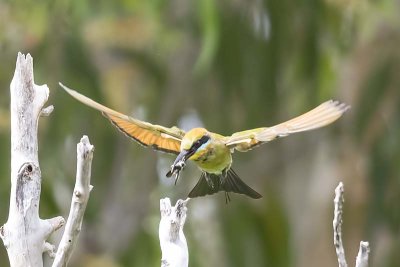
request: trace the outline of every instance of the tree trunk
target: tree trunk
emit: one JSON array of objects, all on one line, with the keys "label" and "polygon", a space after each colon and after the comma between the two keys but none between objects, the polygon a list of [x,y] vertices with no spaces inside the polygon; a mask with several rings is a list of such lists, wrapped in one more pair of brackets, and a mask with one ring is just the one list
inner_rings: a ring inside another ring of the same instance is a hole
[{"label": "tree trunk", "polygon": [[[64,220],[61,216],[47,220],[39,219],[39,204],[41,188],[41,173],[38,158],[38,142],[37,138],[38,120],[43,107],[49,96],[49,88],[45,85],[39,86],[34,84],[33,69],[33,61],[30,55],[24,56],[19,52],[15,72],[10,86],[11,100],[11,188],[9,214],[7,223],[0,230],[0,235],[7,250],[11,267],[39,267],[43,266],[42,252],[51,250],[52,246],[46,242],[49,235],[64,224]],[[47,114],[50,109],[46,109]]]}]

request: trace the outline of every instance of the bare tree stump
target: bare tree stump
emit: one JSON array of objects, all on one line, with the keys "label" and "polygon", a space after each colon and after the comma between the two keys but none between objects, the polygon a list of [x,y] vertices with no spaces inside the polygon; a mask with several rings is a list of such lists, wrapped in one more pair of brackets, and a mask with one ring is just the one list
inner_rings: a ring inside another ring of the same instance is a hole
[{"label": "bare tree stump", "polygon": [[183,232],[183,228],[186,218],[186,210],[187,212],[186,204],[189,200],[178,200],[175,206],[171,206],[170,198],[160,199],[160,205],[161,219],[159,227],[159,236],[162,253],[161,267],[188,267],[188,249],[186,239]]},{"label": "bare tree stump", "polygon": [[15,72],[10,86],[11,100],[11,189],[8,221],[0,230],[0,235],[7,250],[11,267],[43,266],[42,254],[46,251],[53,255],[52,246],[45,242],[50,234],[61,227],[64,223],[64,219],[60,217],[45,220],[39,219],[39,204],[41,188],[41,173],[38,158],[38,142],[37,138],[38,120],[43,107],[49,96],[49,88],[45,85],[39,86],[34,84],[33,69],[33,61],[30,55],[24,56],[19,52]]},{"label": "bare tree stump", "polygon": [[[39,86],[34,84],[33,67],[33,60],[29,53],[26,57],[22,54],[18,53],[15,72],[10,86],[11,100],[11,184],[10,203],[8,220],[0,229],[0,235],[7,250],[11,267],[43,267],[43,253],[47,252],[51,257],[55,257],[54,246],[47,242],[48,237],[55,231],[65,224],[65,220],[61,216],[45,220],[39,219],[39,205],[41,189],[41,172],[38,159],[38,142],[37,135],[39,116],[48,116],[53,110],[52,106],[42,109],[49,96],[49,88],[45,85]],[[74,192],[69,221],[57,255],[59,260],[52,266],[66,266],[74,244],[79,232],[90,189],[90,172],[93,150],[87,137],[83,137],[78,147],[78,165],[77,180]]]}]

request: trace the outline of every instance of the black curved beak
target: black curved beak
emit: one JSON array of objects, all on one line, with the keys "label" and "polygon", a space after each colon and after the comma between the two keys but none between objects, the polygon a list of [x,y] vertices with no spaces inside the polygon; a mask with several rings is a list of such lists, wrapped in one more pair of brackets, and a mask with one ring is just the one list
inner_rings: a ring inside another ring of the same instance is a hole
[{"label": "black curved beak", "polygon": [[208,135],[203,135],[200,139],[193,143],[189,150],[182,150],[175,160],[171,167],[170,171],[165,175],[170,178],[173,174],[175,177],[175,184],[177,180],[178,180],[180,171],[185,167],[185,164],[186,160],[190,158],[202,145],[206,143],[210,140],[210,136]]}]

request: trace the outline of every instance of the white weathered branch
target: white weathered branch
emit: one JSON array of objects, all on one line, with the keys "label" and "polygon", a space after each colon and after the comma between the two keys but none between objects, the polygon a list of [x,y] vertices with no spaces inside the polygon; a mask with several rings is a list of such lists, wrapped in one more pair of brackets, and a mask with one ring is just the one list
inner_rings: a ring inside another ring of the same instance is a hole
[{"label": "white weathered branch", "polygon": [[51,247],[46,241],[49,235],[64,224],[64,219],[59,217],[43,221],[39,217],[39,204],[41,188],[41,173],[38,158],[38,142],[37,138],[38,120],[43,107],[49,96],[49,88],[45,85],[39,86],[34,84],[33,67],[33,60],[29,53],[26,57],[22,54],[18,53],[15,72],[10,86],[11,102],[11,184],[9,215],[6,224],[0,228],[0,235],[7,250],[11,267],[39,267],[43,266],[42,254],[46,251],[52,254]]},{"label": "white weathered branch", "polygon": [[61,240],[52,266],[55,267],[66,266],[69,260],[79,235],[81,228],[83,217],[92,187],[90,184],[91,170],[91,166],[93,155],[94,147],[91,145],[87,136],[83,136],[80,142],[77,146],[77,170],[75,188],[74,188],[69,216],[66,224],[64,233]]},{"label": "white weathered branch", "polygon": [[161,218],[159,228],[159,233],[160,245],[162,252],[161,267],[188,267],[188,249],[186,239],[183,232],[183,227],[185,222],[187,209],[186,205],[189,199],[185,200],[178,200],[175,206],[171,206],[170,198],[160,199],[160,206]]},{"label": "white weathered branch", "polygon": [[369,244],[369,242],[367,242],[361,241],[359,251],[356,260],[356,267],[368,267],[368,261],[370,249]]},{"label": "white weathered branch", "polygon": [[[342,224],[343,220],[342,217],[343,213],[344,193],[344,186],[341,181],[335,190],[334,207],[334,218],[333,222],[334,238],[334,243],[336,250],[337,257],[338,259],[339,267],[347,267],[347,263],[345,257],[345,255],[342,238]],[[356,261],[356,267],[368,267],[368,258],[370,250],[368,242],[360,241],[360,247]]]},{"label": "white weathered branch", "polygon": [[343,198],[344,189],[343,184],[341,181],[338,186],[337,186],[335,190],[334,207],[334,218],[333,222],[334,238],[334,244],[336,249],[336,253],[338,258],[339,267],[347,267],[347,263],[345,258],[345,254],[343,245],[342,236],[342,225],[343,219],[342,221],[343,208],[344,196]]}]

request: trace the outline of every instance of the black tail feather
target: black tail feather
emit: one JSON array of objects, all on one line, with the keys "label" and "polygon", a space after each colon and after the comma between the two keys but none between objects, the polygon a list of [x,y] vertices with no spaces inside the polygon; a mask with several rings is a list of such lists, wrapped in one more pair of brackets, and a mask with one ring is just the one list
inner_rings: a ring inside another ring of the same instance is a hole
[{"label": "black tail feather", "polygon": [[232,192],[246,195],[252,198],[257,199],[261,198],[263,196],[257,192],[250,187],[242,181],[232,168],[230,168],[227,172],[227,174],[225,180],[223,184],[223,189],[227,192]]},{"label": "black tail feather", "polygon": [[[221,187],[221,183],[220,176],[218,175],[202,172],[200,178],[195,186],[189,194],[188,197],[192,198],[197,197],[199,197],[207,195],[211,195],[216,193],[222,190]],[[209,184],[207,181],[207,177],[210,182]]]},{"label": "black tail feather", "polygon": [[239,177],[233,170],[234,169],[229,169],[228,171],[221,174],[214,174],[203,172],[199,180],[188,196],[191,198],[214,194],[220,191],[231,192],[243,194],[255,199],[261,198],[262,196],[242,181]]}]

